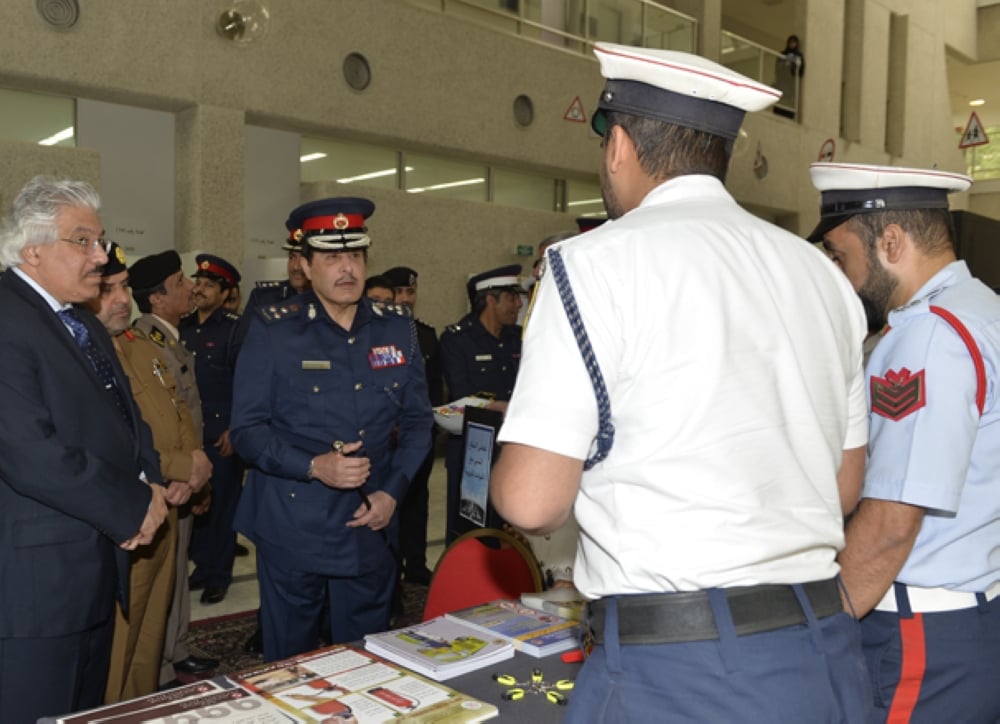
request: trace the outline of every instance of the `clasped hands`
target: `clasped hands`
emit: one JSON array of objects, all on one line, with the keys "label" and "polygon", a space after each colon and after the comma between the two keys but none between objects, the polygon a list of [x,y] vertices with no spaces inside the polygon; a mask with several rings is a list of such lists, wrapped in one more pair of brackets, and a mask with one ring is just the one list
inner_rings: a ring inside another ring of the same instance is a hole
[{"label": "clasped hands", "polygon": [[[371,463],[368,457],[351,455],[362,448],[363,442],[357,441],[339,446],[339,450],[334,450],[317,456],[312,460],[311,477],[332,488],[345,490],[356,489],[363,485],[370,475]],[[368,526],[374,530],[385,528],[390,522],[396,506],[396,500],[383,491],[376,491],[366,496],[371,505],[370,510],[366,502],[361,502],[354,512],[352,520],[347,523],[348,527]]]}]

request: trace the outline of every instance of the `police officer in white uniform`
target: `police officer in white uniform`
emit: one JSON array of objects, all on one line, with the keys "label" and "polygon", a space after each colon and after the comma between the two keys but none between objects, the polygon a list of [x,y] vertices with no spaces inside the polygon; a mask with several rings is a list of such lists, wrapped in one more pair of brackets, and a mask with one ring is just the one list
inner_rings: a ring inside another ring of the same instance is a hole
[{"label": "police officer in white uniform", "polygon": [[996,372],[1000,369],[1000,300],[990,288],[972,276],[965,262],[956,259],[947,193],[968,190],[971,178],[939,170],[824,163],[810,167],[814,184],[822,193],[821,222],[810,238],[820,240],[857,289],[876,327],[889,326],[867,363],[871,434],[862,500],[847,529],[847,545],[840,557],[845,583],[861,623],[865,654],[870,667],[879,720],[923,722],[1000,722],[1000,692],[996,675],[1000,654],[1000,407]]},{"label": "police officer in white uniform", "polygon": [[[865,314],[851,288],[818,249],[740,209],[723,185],[731,148],[745,112],[763,109],[775,101],[778,92],[702,58],[682,53],[598,43],[595,48],[606,82],[592,126],[603,136],[602,187],[611,222],[547,250],[547,268],[527,324],[520,371],[500,438],[504,445],[490,484],[497,511],[514,525],[543,534],[575,512],[581,531],[573,581],[587,597],[595,647],[580,673],[568,713],[568,721],[865,722],[872,706],[856,621],[845,613],[838,588],[836,554],[844,544],[842,509],[854,507],[860,487],[867,430],[861,356]],[[576,300],[567,313],[557,281],[566,275]],[[586,335],[594,358],[585,365],[577,340]],[[599,368],[604,388],[591,376]]]}]

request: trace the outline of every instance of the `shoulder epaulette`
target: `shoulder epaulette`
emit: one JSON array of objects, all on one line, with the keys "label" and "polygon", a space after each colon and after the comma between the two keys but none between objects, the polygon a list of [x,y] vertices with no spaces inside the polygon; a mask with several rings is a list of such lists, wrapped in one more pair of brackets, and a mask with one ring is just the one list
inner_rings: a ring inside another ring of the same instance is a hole
[{"label": "shoulder epaulette", "polygon": [[279,287],[283,284],[283,280],[266,280],[264,281],[258,281],[256,284],[256,288],[260,288],[264,289],[271,288],[275,288]]},{"label": "shoulder epaulette", "polygon": [[405,305],[389,304],[384,305],[385,310],[396,314],[405,318],[412,319],[413,317],[412,311],[410,307]]},{"label": "shoulder epaulette", "polygon": [[462,322],[459,322],[446,326],[445,331],[453,333],[457,333],[463,331],[464,329]]},{"label": "shoulder epaulette", "polygon": [[302,311],[302,307],[296,303],[290,304],[276,304],[264,305],[257,308],[257,312],[266,323],[273,323],[285,319],[293,318],[299,315]]},{"label": "shoulder epaulette", "polygon": [[371,302],[370,307],[373,314],[379,317],[383,317],[387,315],[394,316],[400,316],[406,318],[412,318],[412,311],[408,306],[377,302]]},{"label": "shoulder epaulette", "polygon": [[240,320],[240,315],[235,313],[231,311],[227,311],[224,315],[224,318],[230,321],[237,322]]},{"label": "shoulder epaulette", "polygon": [[415,323],[417,326],[424,327],[434,332],[434,327],[428,323],[418,318],[414,318]]},{"label": "shoulder epaulette", "polygon": [[148,339],[158,346],[165,348],[167,343],[167,338],[164,332],[154,325],[151,328],[148,334]]}]

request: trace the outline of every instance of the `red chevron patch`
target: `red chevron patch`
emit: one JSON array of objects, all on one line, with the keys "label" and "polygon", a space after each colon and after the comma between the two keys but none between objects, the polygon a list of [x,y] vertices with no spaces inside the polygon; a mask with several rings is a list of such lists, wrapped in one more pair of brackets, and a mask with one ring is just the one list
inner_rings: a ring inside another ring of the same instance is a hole
[{"label": "red chevron patch", "polygon": [[914,374],[904,367],[898,371],[889,370],[883,378],[873,376],[870,381],[870,395],[872,412],[897,422],[926,405],[925,371],[921,370]]}]

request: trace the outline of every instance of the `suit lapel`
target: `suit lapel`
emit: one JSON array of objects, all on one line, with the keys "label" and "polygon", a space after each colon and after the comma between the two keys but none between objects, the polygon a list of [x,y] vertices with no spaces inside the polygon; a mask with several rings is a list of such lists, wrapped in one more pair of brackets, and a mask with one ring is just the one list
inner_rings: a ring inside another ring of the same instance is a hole
[{"label": "suit lapel", "polygon": [[[103,384],[86,355],[60,318],[40,295],[15,273],[8,271],[0,275],[0,282],[8,287],[28,304],[39,312],[39,316],[57,341],[65,350],[67,355],[79,365],[100,397],[111,411],[116,419],[120,419],[114,400],[107,394],[102,392]],[[138,432],[137,427],[138,421],[136,407],[132,399],[130,386],[112,349],[100,341],[108,334],[88,310],[79,310],[79,316],[99,348],[110,354],[117,384],[126,386],[121,388],[132,411],[132,425],[129,431],[134,446],[137,450]]]}]

